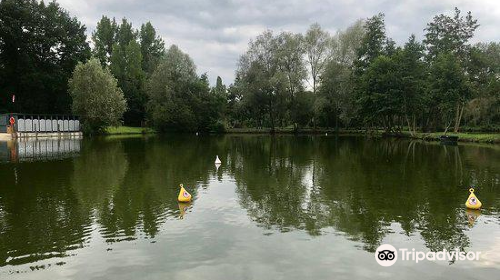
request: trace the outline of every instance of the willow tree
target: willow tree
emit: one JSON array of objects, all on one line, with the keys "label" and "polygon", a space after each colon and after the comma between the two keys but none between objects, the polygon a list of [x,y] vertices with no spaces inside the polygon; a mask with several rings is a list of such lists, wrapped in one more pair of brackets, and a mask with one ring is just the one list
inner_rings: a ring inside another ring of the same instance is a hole
[{"label": "willow tree", "polygon": [[346,29],[338,32],[332,39],[332,54],[323,72],[320,76],[321,83],[319,87],[319,93],[315,101],[315,114],[322,123],[328,127],[334,122],[337,131],[341,121],[345,125],[349,125],[356,116],[357,111],[355,101],[354,86],[352,76],[353,65],[357,57],[357,52],[365,35],[364,20],[359,20]]},{"label": "willow tree", "polygon": [[307,62],[308,62],[312,81],[312,85],[313,93],[316,93],[317,88],[320,76],[325,66],[328,61],[330,55],[330,51],[331,37],[329,33],[321,28],[321,26],[317,23],[310,26],[306,33],[304,37],[304,43]]},{"label": "willow tree", "polygon": [[276,97],[277,93],[282,92],[280,87],[283,86],[283,78],[277,66],[276,51],[276,43],[272,32],[268,30],[249,43],[249,47],[246,53],[240,57],[240,59],[237,71],[237,76],[241,78],[238,81],[238,86],[243,89],[244,94],[243,101],[250,113],[256,126],[261,127],[267,124],[274,130],[276,123]]},{"label": "willow tree", "polygon": [[276,46],[275,52],[277,67],[283,80],[284,92],[278,95],[281,97],[278,101],[283,109],[280,115],[280,125],[283,126],[287,119],[287,110],[290,119],[295,125],[300,122],[303,123],[301,115],[306,108],[302,108],[303,102],[308,98],[302,98],[305,96],[300,96],[301,98],[297,99],[297,95],[304,91],[304,82],[307,77],[307,71],[303,57],[305,52],[303,36],[300,34],[296,34],[289,32],[282,32],[274,38]]}]

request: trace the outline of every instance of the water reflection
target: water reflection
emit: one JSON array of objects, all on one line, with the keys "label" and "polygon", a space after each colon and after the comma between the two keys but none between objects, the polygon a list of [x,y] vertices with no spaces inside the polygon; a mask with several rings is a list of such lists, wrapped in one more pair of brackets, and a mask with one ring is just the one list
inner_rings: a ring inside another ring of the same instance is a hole
[{"label": "water reflection", "polygon": [[[167,222],[196,216],[190,211],[195,208],[204,191],[213,187],[215,181],[233,183],[236,201],[253,223],[271,232],[303,231],[313,238],[334,232],[361,243],[364,250],[373,252],[387,235],[394,234],[419,237],[431,251],[471,247],[471,241],[466,233],[476,223],[480,215],[464,210],[463,204],[469,185],[477,185],[480,198],[486,206],[481,215],[493,218],[498,212],[500,197],[498,193],[500,177],[500,149],[496,146],[444,146],[428,143],[393,140],[367,140],[360,138],[239,136],[213,137],[169,136],[148,138],[86,140],[71,147],[78,147],[79,156],[75,158],[56,157],[58,161],[46,161],[52,157],[40,156],[45,162],[20,160],[0,165],[0,266],[15,265],[71,255],[77,249],[90,245],[96,234],[110,247],[117,242],[155,238],[168,228]],[[187,205],[178,203],[176,199],[180,182],[184,184],[193,196],[193,202]],[[216,154],[223,160],[223,166],[213,166]]]},{"label": "water reflection", "polygon": [[[13,165],[0,165],[0,176],[2,180],[2,185],[0,189],[0,207],[2,213],[0,217],[0,266],[8,264],[13,265],[28,263],[50,258],[67,256],[69,251],[84,246],[91,227],[91,217],[89,212],[83,211],[78,206],[78,201],[69,186],[70,177],[73,171],[71,162],[67,160],[55,161],[48,165],[42,162],[24,163]],[[14,169],[17,169],[17,180],[14,175]]]},{"label": "water reflection", "polygon": [[[498,187],[498,169],[491,157],[487,160],[477,160],[484,152],[477,148],[467,148],[460,151],[458,147],[452,147],[397,141],[369,141],[346,139],[320,141],[310,138],[267,141],[258,138],[253,140],[254,149],[238,149],[231,154],[238,156],[238,164],[232,170],[236,180],[243,207],[247,208],[250,216],[258,223],[266,227],[275,227],[285,232],[292,228],[305,230],[314,235],[321,234],[322,229],[332,226],[352,239],[363,241],[365,250],[374,251],[385,236],[393,231],[392,223],[397,222],[408,236],[419,232],[429,249],[435,251],[444,249],[465,248],[470,244],[464,232],[468,227],[462,205],[468,184],[481,182],[483,198],[489,200],[490,210],[496,210],[495,194],[489,191]],[[467,158],[467,165],[472,165],[468,172],[463,171],[462,157]]]},{"label": "water reflection", "polygon": [[9,141],[0,141],[0,162],[12,162],[35,161],[60,159],[74,157],[80,153],[81,138],[21,138],[21,139]]},{"label": "water reflection", "polygon": [[182,219],[184,218],[184,216],[191,205],[191,203],[186,203],[182,202],[184,203],[178,203],[179,209],[179,218]]},{"label": "water reflection", "polygon": [[466,213],[468,220],[469,227],[472,228],[481,214],[481,212],[480,210],[466,209]]}]

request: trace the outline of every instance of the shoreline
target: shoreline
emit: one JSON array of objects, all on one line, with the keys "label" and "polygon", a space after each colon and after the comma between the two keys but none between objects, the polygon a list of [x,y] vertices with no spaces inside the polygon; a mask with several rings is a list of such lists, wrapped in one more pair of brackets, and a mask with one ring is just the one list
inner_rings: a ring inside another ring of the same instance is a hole
[{"label": "shoreline", "polygon": [[[362,136],[382,138],[399,138],[420,140],[427,141],[440,141],[440,136],[445,134],[442,132],[436,132],[428,133],[418,132],[412,136],[409,132],[393,133],[385,133],[384,131],[378,130],[369,131],[357,129],[349,130],[340,130],[337,132],[333,129],[320,128],[314,129],[310,128],[294,130],[290,128],[278,128],[272,133],[270,128],[264,128],[260,129],[254,128],[232,128],[220,133],[208,133],[211,134],[251,134],[255,135],[276,134],[291,135],[295,134],[302,135],[322,135],[326,134],[330,135],[349,136]],[[500,144],[500,133],[472,132],[462,132],[458,133],[447,133],[448,136],[458,136],[458,142],[469,143],[477,143]],[[102,136],[133,135],[143,135],[160,134],[152,128],[130,127],[122,126],[124,127],[110,127],[106,129],[106,133]]]},{"label": "shoreline", "polygon": [[[294,131],[291,129],[276,129],[273,134],[305,134],[318,135],[327,133],[333,135],[337,134],[340,136],[346,136],[350,135],[355,136],[363,136],[383,138],[399,138],[420,140],[427,141],[435,141],[440,142],[440,136],[445,134],[442,132],[427,133],[419,132],[412,136],[409,132],[393,133],[386,133],[383,131],[377,130],[368,132],[365,130],[340,130],[337,132],[333,129],[323,129],[319,128],[317,129],[301,129]],[[470,132],[461,132],[459,133],[447,133],[448,136],[458,136],[458,142],[473,143],[500,144],[500,133]],[[225,134],[272,134],[270,129],[267,128],[263,129],[246,129],[230,129],[226,130]]]}]

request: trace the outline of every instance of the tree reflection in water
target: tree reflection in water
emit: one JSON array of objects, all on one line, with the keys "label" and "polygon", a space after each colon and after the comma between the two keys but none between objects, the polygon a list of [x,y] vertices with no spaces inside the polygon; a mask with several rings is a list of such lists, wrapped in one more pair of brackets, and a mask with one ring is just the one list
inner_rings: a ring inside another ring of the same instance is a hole
[{"label": "tree reflection in water", "polygon": [[[257,137],[245,140],[247,147],[235,146],[230,153],[238,164],[232,167],[231,171],[237,182],[237,189],[242,205],[255,222],[267,228],[276,228],[281,231],[288,231],[292,229],[302,229],[313,235],[321,234],[322,229],[331,226],[351,239],[362,241],[366,250],[373,252],[387,234],[393,230],[392,223],[398,223],[407,235],[419,233],[430,250],[435,251],[445,249],[464,248],[469,246],[469,240],[464,232],[468,228],[462,200],[470,184],[479,182],[483,185],[481,197],[490,201],[493,211],[499,206],[494,204],[494,194],[485,186],[498,187],[498,173],[488,173],[487,170],[497,168],[491,158],[482,161],[485,151],[476,147],[450,147],[432,144],[393,140],[376,140],[366,141],[360,138],[303,138],[282,137],[270,138]],[[463,156],[467,165],[476,166],[465,174],[463,170]]]},{"label": "tree reflection in water", "polygon": [[[333,230],[349,239],[362,242],[364,250],[373,252],[387,235],[397,230],[408,236],[419,235],[431,251],[469,247],[470,241],[466,234],[471,217],[462,207],[470,184],[478,185],[481,201],[488,207],[481,213],[488,215],[498,212],[500,200],[498,199],[500,150],[495,146],[482,147],[463,145],[452,147],[429,143],[349,137],[275,136],[221,136],[217,137],[167,136],[167,137],[84,140],[81,144],[81,152],[76,158],[47,161],[20,162],[0,164],[1,181],[0,193],[0,266],[28,263],[49,258],[68,256],[73,249],[88,246],[94,227],[107,243],[144,238],[154,238],[161,233],[162,227],[168,220],[176,220],[184,215],[185,207],[177,203],[178,185],[183,182],[195,199],[188,209],[195,209],[201,188],[207,188],[215,180],[234,184],[238,202],[255,224],[279,232],[300,230],[317,237]],[[216,154],[222,159],[223,164],[218,170],[214,163]]]}]

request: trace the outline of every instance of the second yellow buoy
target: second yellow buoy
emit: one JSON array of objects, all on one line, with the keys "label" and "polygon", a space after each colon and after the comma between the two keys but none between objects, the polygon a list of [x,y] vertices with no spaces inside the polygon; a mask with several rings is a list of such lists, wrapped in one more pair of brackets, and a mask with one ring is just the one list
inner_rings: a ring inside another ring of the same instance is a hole
[{"label": "second yellow buoy", "polygon": [[180,184],[180,191],[178,197],[178,201],[181,202],[190,202],[192,197],[191,194],[190,194],[183,188],[183,184]]},{"label": "second yellow buoy", "polygon": [[467,208],[476,210],[481,208],[482,204],[476,196],[475,196],[473,187],[469,189],[470,194],[465,204]]}]

